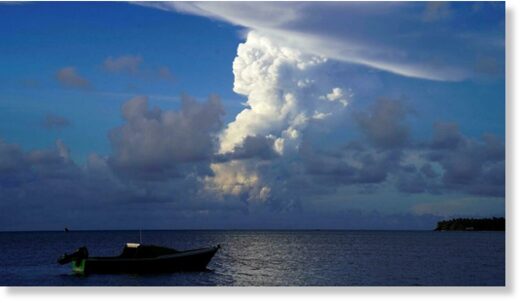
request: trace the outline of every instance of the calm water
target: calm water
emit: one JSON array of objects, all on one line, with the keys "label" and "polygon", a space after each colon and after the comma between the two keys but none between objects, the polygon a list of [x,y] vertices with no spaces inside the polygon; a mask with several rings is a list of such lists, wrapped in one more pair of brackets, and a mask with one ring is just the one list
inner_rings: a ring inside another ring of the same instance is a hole
[{"label": "calm water", "polygon": [[56,258],[65,252],[70,252],[86,244],[91,255],[118,255],[126,242],[138,242],[140,233],[131,231],[106,231],[102,232],[32,232],[0,233],[0,285],[66,285],[79,286],[96,285],[100,286],[111,285],[147,286],[197,285],[289,286],[293,285],[366,286],[391,285],[405,286],[416,285],[505,285],[505,233],[501,232],[358,231],[143,231],[143,243],[162,245],[185,249],[221,244],[222,248],[211,261],[206,272],[153,275],[92,275],[83,277],[71,274],[70,265],[61,266],[56,263]]}]

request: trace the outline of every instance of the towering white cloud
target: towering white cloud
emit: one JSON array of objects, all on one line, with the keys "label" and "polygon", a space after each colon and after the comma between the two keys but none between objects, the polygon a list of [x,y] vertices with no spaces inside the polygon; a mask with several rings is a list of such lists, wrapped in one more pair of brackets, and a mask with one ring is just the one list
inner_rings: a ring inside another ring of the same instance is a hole
[{"label": "towering white cloud", "polygon": [[339,109],[347,105],[346,88],[341,88],[332,83],[323,71],[328,59],[324,57],[306,54],[298,50],[282,46],[274,42],[267,37],[253,31],[248,34],[246,42],[239,45],[236,58],[233,63],[234,80],[234,92],[247,96],[247,107],[236,116],[235,120],[228,125],[220,138],[220,153],[231,153],[248,137],[264,136],[273,139],[275,151],[282,155],[290,150],[297,149],[301,140],[301,133],[312,119],[324,119],[331,111]]},{"label": "towering white cloud", "polygon": [[[233,71],[235,76],[234,92],[247,96],[246,108],[236,116],[234,121],[228,124],[220,137],[219,154],[236,154],[241,156],[246,149],[249,157],[253,157],[255,153],[253,145],[246,144],[264,139],[258,151],[260,159],[266,153],[264,144],[269,144],[274,153],[281,157],[289,157],[297,151],[300,146],[304,130],[312,120],[324,120],[348,105],[349,88],[339,86],[327,75],[330,68],[325,57],[307,54],[295,49],[283,46],[252,30],[248,35],[246,42],[239,45],[233,65]],[[245,197],[249,201],[264,201],[271,197],[270,178],[265,177],[246,159],[214,164],[211,167],[215,176],[206,178],[207,188],[212,189],[219,193]]]}]

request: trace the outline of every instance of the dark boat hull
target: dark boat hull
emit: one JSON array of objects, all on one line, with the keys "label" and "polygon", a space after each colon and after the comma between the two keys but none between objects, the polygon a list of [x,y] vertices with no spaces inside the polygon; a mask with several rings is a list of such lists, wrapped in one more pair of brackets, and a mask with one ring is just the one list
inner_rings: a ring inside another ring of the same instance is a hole
[{"label": "dark boat hull", "polygon": [[183,271],[200,271],[205,270],[208,264],[218,249],[218,247],[213,247],[181,252],[152,258],[141,258],[137,259],[133,258],[107,257],[91,257],[84,259],[77,260],[72,263],[73,271],[82,274],[98,273],[102,274],[121,273],[163,273]]}]

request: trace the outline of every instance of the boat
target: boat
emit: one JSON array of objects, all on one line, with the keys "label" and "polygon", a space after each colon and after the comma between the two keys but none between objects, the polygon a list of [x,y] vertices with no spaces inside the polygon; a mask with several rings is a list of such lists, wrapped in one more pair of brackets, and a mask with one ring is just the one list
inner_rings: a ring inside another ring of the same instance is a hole
[{"label": "boat", "polygon": [[206,267],[220,247],[220,245],[204,248],[181,251],[166,247],[151,245],[144,245],[137,243],[127,243],[119,256],[107,257],[90,257],[86,247],[81,247],[73,253],[64,255],[58,259],[58,263],[62,265],[72,262],[72,269],[74,273],[79,274],[106,273],[106,274],[119,273],[165,273],[183,271],[201,271],[206,270]]}]

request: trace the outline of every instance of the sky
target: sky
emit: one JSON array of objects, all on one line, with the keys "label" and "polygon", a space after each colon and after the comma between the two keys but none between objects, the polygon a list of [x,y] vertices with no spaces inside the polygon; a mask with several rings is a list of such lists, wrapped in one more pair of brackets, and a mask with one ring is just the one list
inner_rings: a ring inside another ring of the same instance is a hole
[{"label": "sky", "polygon": [[0,230],[129,229],[433,229],[438,220],[455,217],[503,216],[505,212],[505,11],[504,2],[282,2],[10,3],[2,2],[0,12]]}]

